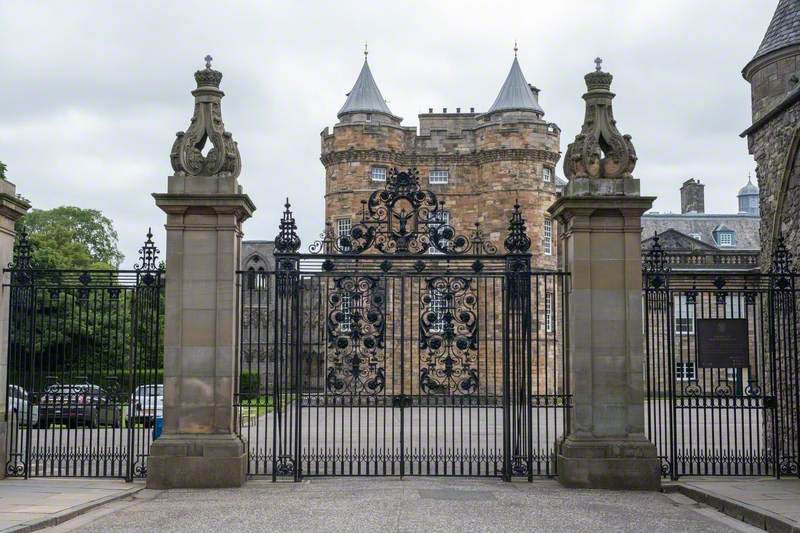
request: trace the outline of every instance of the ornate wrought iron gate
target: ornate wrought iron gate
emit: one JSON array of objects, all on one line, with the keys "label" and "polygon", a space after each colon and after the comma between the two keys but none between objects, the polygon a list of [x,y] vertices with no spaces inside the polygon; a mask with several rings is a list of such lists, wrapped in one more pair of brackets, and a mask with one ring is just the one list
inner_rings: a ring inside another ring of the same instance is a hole
[{"label": "ornate wrought iron gate", "polygon": [[[777,247],[770,272],[671,270],[668,255],[661,249],[657,235],[644,263],[644,316],[646,363],[646,419],[648,434],[659,450],[663,474],[674,479],[687,475],[798,475],[798,449],[800,445],[800,404],[799,379],[797,273],[791,265],[792,258],[781,241]],[[701,330],[715,324],[732,329],[740,327],[740,348],[746,355],[736,360],[733,347],[713,350],[724,362],[704,360]]]},{"label": "ornate wrought iron gate", "polygon": [[288,203],[276,242],[276,271],[241,271],[241,383],[237,404],[240,432],[250,451],[249,474],[273,476],[392,475],[515,476],[554,475],[552,451],[569,414],[569,393],[564,376],[564,274],[530,270],[529,241],[519,206],[515,206],[503,255],[476,229],[470,237],[458,235],[439,215],[441,207],[432,192],[421,190],[415,171],[391,172],[385,189],[374,193],[365,204],[362,220],[345,235],[335,237],[330,229],[302,255]]},{"label": "ornate wrought iron gate", "polygon": [[132,270],[57,270],[36,268],[31,261],[31,246],[24,234],[20,235],[10,270],[10,311],[8,327],[8,379],[6,413],[8,462],[3,466],[8,476],[35,477],[116,477],[130,479],[146,475],[153,420],[160,415],[163,356],[162,325],[163,313],[163,272],[157,265],[157,251],[149,234],[141,251],[139,264]]}]

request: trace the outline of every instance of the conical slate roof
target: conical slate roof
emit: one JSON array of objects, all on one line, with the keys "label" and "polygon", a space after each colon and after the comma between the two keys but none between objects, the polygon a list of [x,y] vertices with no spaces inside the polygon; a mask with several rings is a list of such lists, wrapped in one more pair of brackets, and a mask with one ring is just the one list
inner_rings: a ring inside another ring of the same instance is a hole
[{"label": "conical slate roof", "polygon": [[383,113],[392,115],[373,77],[366,58],[361,71],[342,108],[338,112],[337,117],[341,117],[343,114],[355,112],[368,113]]},{"label": "conical slate roof", "polygon": [[544,114],[543,110],[539,105],[536,97],[531,90],[523,74],[518,61],[515,57],[508,75],[496,99],[487,113],[505,110],[523,110],[532,111],[537,113]]},{"label": "conical slate roof", "polygon": [[765,35],[753,59],[758,58],[778,49],[788,46],[800,43],[800,0],[779,0],[778,5]]}]

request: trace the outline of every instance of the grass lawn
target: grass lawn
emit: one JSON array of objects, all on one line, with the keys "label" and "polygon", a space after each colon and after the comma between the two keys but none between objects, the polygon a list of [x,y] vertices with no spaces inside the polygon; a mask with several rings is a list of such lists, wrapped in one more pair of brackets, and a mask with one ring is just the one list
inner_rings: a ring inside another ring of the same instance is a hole
[{"label": "grass lawn", "polygon": [[241,416],[244,418],[252,416],[261,416],[266,414],[272,412],[274,400],[272,396],[260,396],[256,398],[242,399],[240,403],[241,409]]}]

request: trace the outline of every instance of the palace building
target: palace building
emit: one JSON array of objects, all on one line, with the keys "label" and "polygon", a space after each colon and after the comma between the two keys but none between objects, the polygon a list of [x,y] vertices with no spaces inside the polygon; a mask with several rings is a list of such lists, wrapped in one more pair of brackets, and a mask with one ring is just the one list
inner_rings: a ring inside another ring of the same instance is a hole
[{"label": "palace building", "polygon": [[419,128],[403,125],[403,119],[390,110],[374,78],[366,57],[355,83],[337,115],[338,121],[331,130],[326,127],[321,134],[321,161],[325,168],[325,217],[337,236],[346,235],[361,218],[362,203],[373,191],[384,188],[390,169],[418,169],[422,188],[431,190],[444,205],[441,216],[460,234],[471,236],[477,222],[485,237],[500,247],[515,203],[519,202],[527,222],[527,230],[532,242],[533,267],[549,269],[557,268],[557,247],[556,224],[546,213],[564,182],[556,177],[555,167],[560,157],[560,128],[544,119],[545,114],[538,100],[538,89],[525,80],[516,52],[510,70],[493,103],[487,111],[441,109],[419,115]]}]

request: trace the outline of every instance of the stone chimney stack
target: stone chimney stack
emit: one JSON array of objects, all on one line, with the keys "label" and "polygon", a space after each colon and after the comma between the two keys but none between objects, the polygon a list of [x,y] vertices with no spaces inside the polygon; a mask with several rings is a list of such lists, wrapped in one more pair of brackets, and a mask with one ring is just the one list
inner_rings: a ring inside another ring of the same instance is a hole
[{"label": "stone chimney stack", "polygon": [[690,178],[684,182],[680,190],[681,194],[681,214],[692,213],[704,213],[704,186],[698,179]]}]

